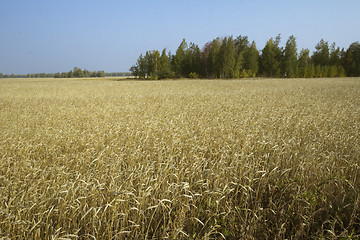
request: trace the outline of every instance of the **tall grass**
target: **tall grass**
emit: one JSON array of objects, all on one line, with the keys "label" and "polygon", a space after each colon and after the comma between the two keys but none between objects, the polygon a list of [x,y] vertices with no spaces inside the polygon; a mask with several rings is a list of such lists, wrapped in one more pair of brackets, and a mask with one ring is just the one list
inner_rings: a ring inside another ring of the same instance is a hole
[{"label": "tall grass", "polygon": [[121,82],[109,81],[49,80],[0,80],[0,238],[5,239],[247,239],[279,239],[360,238],[360,78],[350,79],[279,79],[216,81],[209,80],[142,82],[133,81]]}]

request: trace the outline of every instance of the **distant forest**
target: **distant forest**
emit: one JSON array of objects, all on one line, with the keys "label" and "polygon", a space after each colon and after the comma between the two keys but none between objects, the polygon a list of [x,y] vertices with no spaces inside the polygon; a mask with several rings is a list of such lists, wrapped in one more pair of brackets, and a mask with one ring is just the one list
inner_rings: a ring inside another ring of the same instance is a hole
[{"label": "distant forest", "polygon": [[266,77],[308,78],[335,77],[347,77],[360,76],[360,46],[359,42],[354,42],[346,49],[341,49],[334,43],[330,44],[322,39],[315,47],[315,50],[310,57],[310,49],[303,49],[298,53],[296,40],[294,36],[290,36],[286,43],[285,48],[279,46],[280,42],[280,34],[275,38],[270,38],[262,50],[258,50],[254,41],[250,43],[247,36],[217,38],[208,42],[200,50],[199,46],[193,43],[188,44],[184,38],[174,55],[164,49],[161,53],[157,50],[149,51],[140,55],[135,65],[130,68],[131,74],[139,78],[149,79],[184,78],[223,78]]},{"label": "distant forest", "polygon": [[46,73],[39,73],[20,75],[22,74],[8,74],[4,75],[0,72],[0,78],[80,78],[99,77],[118,77],[131,76],[131,72],[117,72],[107,73],[103,71],[89,71],[85,69],[84,70],[76,67],[74,69],[69,71],[70,72]]}]

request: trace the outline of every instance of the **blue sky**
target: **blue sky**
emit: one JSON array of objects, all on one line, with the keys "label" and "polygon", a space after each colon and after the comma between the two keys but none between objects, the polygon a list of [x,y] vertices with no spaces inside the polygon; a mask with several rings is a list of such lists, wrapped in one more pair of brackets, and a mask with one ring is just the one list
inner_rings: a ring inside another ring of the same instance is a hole
[{"label": "blue sky", "polygon": [[307,48],[314,50],[315,46],[322,38],[330,43],[335,42],[337,46],[346,48],[353,42],[360,41],[360,0],[253,0],[184,0],[180,1],[164,0],[136,0],[130,1],[112,0],[0,0],[0,72],[7,74],[22,74],[44,72],[48,73],[70,71],[74,66],[91,70],[104,70],[108,72],[118,72],[127,71],[136,61],[139,55],[148,50],[166,48],[174,53],[183,38],[202,47],[207,42],[217,37],[247,35],[250,41],[254,40],[261,51],[267,40],[280,34],[282,38],[281,45],[283,46],[290,35],[294,35],[297,39],[298,49]]}]

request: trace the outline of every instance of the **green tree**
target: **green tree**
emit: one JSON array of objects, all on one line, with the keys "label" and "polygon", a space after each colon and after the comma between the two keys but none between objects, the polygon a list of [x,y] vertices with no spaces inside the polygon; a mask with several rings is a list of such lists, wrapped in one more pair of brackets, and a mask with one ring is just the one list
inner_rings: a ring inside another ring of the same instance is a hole
[{"label": "green tree", "polygon": [[204,77],[209,78],[209,70],[210,72],[209,65],[209,54],[211,50],[211,48],[212,42],[206,42],[203,48],[202,55],[202,59],[203,67],[202,65],[204,72]]},{"label": "green tree", "polygon": [[259,51],[257,50],[255,41],[253,41],[250,46],[244,53],[244,68],[246,69],[247,73],[247,75],[252,77],[256,76],[258,71]]},{"label": "green tree", "polygon": [[316,78],[320,78],[323,77],[322,72],[323,74],[322,70],[321,65],[316,65],[315,68],[315,76]]},{"label": "green tree", "polygon": [[249,44],[248,37],[239,35],[234,41],[235,43],[235,47],[236,51],[235,56],[235,62],[233,72],[233,76],[231,76],[236,78],[241,76],[244,71],[245,67],[245,55],[248,53],[249,49]]},{"label": "green tree", "polygon": [[333,43],[330,48],[329,61],[330,66],[329,67],[329,77],[340,77],[344,76],[344,70],[342,66],[343,58],[345,52],[343,48],[341,51],[339,47],[336,47],[335,43]]},{"label": "green tree", "polygon": [[145,64],[145,68],[146,78],[149,79],[150,77],[151,72],[153,71],[152,68],[153,66],[152,65],[151,52],[149,51],[148,50],[145,54],[144,62]]},{"label": "green tree", "polygon": [[315,66],[313,62],[312,64],[311,62],[308,74],[307,78],[308,76],[308,78],[312,78],[316,76]]},{"label": "green tree", "polygon": [[3,74],[1,72],[0,74],[0,78],[3,78]]},{"label": "green tree", "polygon": [[[75,77],[72,70],[70,70],[66,75],[67,78],[71,78]],[[81,70],[81,69],[80,68],[80,70]]]},{"label": "green tree", "polygon": [[[181,67],[181,75],[184,77],[188,77],[191,71],[192,71],[193,63],[193,52],[191,48],[189,47],[185,49],[185,56],[182,62]],[[192,43],[190,43],[190,46],[191,46]]]},{"label": "green tree", "polygon": [[312,60],[314,62],[315,66],[319,65],[321,66],[325,66],[329,65],[329,59],[330,61],[329,54],[329,44],[322,39],[321,39],[319,43],[315,46],[316,51],[313,53]]},{"label": "green tree", "polygon": [[341,52],[342,52],[338,46],[336,49],[336,45],[335,42],[331,45],[330,49],[329,60],[329,65],[332,66],[336,66],[341,65]]},{"label": "green tree", "polygon": [[132,75],[136,77],[143,78],[145,78],[147,73],[146,65],[145,59],[141,53],[140,55],[135,65],[134,65],[129,69]]},{"label": "green tree", "polygon": [[139,57],[138,61],[137,62],[138,72],[138,76],[141,78],[145,78],[146,76],[146,64],[145,59],[142,54]]},{"label": "green tree", "polygon": [[160,79],[173,78],[174,76],[174,74],[172,70],[171,69],[170,58],[168,57],[172,54],[167,55],[166,53],[166,49],[163,49],[162,53],[160,57],[159,62],[158,78]]},{"label": "green tree", "polygon": [[338,74],[337,70],[338,70],[336,65],[331,65],[328,70],[328,76],[332,78],[337,76]]},{"label": "green tree", "polygon": [[220,70],[218,58],[219,58],[220,49],[221,43],[219,38],[217,38],[213,40],[210,45],[210,49],[208,55],[206,67],[207,68],[208,76],[211,78],[215,78],[219,76],[220,74]]},{"label": "green tree", "polygon": [[135,65],[132,66],[129,70],[130,70],[132,75],[136,77],[142,78],[153,79],[158,79],[159,75],[162,70],[160,68],[160,52],[156,50],[152,50],[154,51],[147,51],[144,56],[141,54],[138,59]]},{"label": "green tree", "polygon": [[246,52],[249,47],[249,41],[247,36],[243,36],[239,35],[235,40],[234,42],[235,42],[236,51],[239,53],[242,53]]},{"label": "green tree", "polygon": [[83,76],[86,77],[90,77],[91,76],[91,72],[86,69],[84,69],[83,72]]},{"label": "green tree", "polygon": [[[74,67],[72,76],[71,77],[80,78],[84,77],[85,76],[84,73],[80,68]],[[70,77],[70,75],[68,76]]]},{"label": "green tree", "polygon": [[294,35],[290,36],[286,44],[285,50],[284,53],[284,68],[285,76],[292,78],[298,77],[298,73],[297,50],[296,40],[294,36],[292,36]]},{"label": "green tree", "polygon": [[360,76],[360,44],[359,42],[355,42],[351,44],[347,50],[344,55],[343,65],[346,72],[346,75],[349,76],[353,77],[356,76]]},{"label": "green tree", "polygon": [[220,53],[219,51],[218,59],[220,67],[220,77],[225,78],[229,78],[233,77],[233,73],[235,62],[235,47],[234,42],[232,37],[225,37],[220,48]]},{"label": "green tree", "polygon": [[329,68],[326,64],[325,66],[321,66],[321,77],[329,77]]},{"label": "green tree", "polygon": [[151,79],[156,80],[158,79],[159,65],[160,56],[160,52],[156,50],[152,50],[154,51],[149,52],[148,73],[148,77]]},{"label": "green tree", "polygon": [[185,70],[185,64],[186,52],[188,48],[188,44],[187,44],[185,39],[183,39],[181,43],[177,49],[176,53],[173,60],[173,66],[175,73],[176,76],[179,77],[186,77]]},{"label": "green tree", "polygon": [[129,70],[131,73],[131,75],[135,77],[135,78],[139,77],[139,70],[138,66],[134,65],[132,65]]},{"label": "green tree", "polygon": [[262,51],[262,53],[259,60],[262,74],[267,77],[279,77],[281,72],[281,64],[282,52],[280,48],[279,49],[280,36],[278,36],[274,42],[273,38],[271,38],[266,44],[266,45]]},{"label": "green tree", "polygon": [[338,65],[340,66],[337,66],[337,77],[345,77],[346,76],[344,67],[342,65]]},{"label": "green tree", "polygon": [[201,51],[197,44],[193,44],[195,43],[190,43],[190,47],[189,47],[186,52],[187,58],[186,56],[187,61],[187,65],[188,65],[186,73],[187,75],[191,73],[197,73],[197,75],[199,75],[201,71],[202,61],[201,55]]},{"label": "green tree", "polygon": [[105,72],[103,71],[100,71],[96,72],[96,77],[105,77]]},{"label": "green tree", "polygon": [[310,50],[308,49],[302,49],[300,53],[298,61],[299,71],[299,77],[305,78],[314,77],[312,76],[311,75],[311,71],[310,66],[311,68]]}]

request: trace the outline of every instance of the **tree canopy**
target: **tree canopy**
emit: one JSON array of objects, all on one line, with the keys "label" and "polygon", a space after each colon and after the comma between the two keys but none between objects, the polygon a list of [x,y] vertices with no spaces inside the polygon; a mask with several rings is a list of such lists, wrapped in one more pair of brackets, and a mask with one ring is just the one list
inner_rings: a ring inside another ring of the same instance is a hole
[{"label": "tree canopy", "polygon": [[208,42],[201,48],[193,42],[188,44],[184,38],[174,54],[166,53],[166,48],[161,52],[153,50],[140,55],[135,65],[130,68],[131,73],[136,77],[146,79],[189,78],[226,78],[257,77],[287,77],[294,78],[329,77],[360,76],[360,46],[359,42],[352,43],[346,51],[337,47],[335,43],[330,44],[322,39],[316,44],[314,52],[310,55],[310,49],[302,49],[298,53],[296,39],[293,35],[288,38],[284,47],[280,46],[281,37],[279,35],[274,38],[270,38],[262,50],[258,50],[255,41],[249,42],[248,37],[239,35],[238,37],[229,36],[222,38],[216,38]]}]

